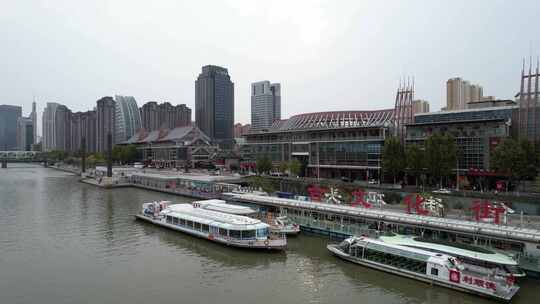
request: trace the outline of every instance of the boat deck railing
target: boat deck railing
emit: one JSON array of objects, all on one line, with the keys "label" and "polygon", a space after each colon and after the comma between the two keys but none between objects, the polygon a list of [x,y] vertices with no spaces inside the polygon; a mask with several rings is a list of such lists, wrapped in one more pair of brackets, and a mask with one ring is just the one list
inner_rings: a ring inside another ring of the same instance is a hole
[{"label": "boat deck railing", "polygon": [[517,239],[534,242],[540,242],[540,230],[524,228],[513,226],[501,225],[456,219],[434,217],[377,209],[368,209],[357,207],[330,204],[324,203],[300,201],[298,200],[248,194],[231,194],[230,197],[235,200],[259,204],[283,207],[290,207],[306,209],[319,212],[327,212],[350,216],[371,218],[376,220],[397,222],[424,227],[432,227],[478,234],[483,234],[506,238]]}]

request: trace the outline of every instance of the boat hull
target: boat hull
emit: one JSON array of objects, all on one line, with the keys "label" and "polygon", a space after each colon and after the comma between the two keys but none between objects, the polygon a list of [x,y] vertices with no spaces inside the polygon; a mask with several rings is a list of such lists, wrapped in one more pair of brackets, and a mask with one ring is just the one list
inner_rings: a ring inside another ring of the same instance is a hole
[{"label": "boat hull", "polygon": [[211,234],[203,232],[195,231],[163,222],[162,220],[140,214],[134,215],[136,219],[141,220],[160,226],[167,228],[214,242],[238,248],[255,249],[273,250],[280,251],[286,249],[286,239],[269,240],[263,241],[258,240],[254,241],[239,241],[231,239],[226,239],[219,237],[213,237]]},{"label": "boat hull", "polygon": [[383,271],[397,275],[421,281],[432,285],[436,285],[467,293],[500,301],[507,302],[517,293],[518,289],[516,289],[511,293],[505,296],[482,292],[481,291],[462,287],[458,284],[439,280],[435,280],[424,275],[404,270],[383,264],[353,257],[339,250],[336,245],[327,245],[327,249],[336,256],[344,260],[367,267]]}]

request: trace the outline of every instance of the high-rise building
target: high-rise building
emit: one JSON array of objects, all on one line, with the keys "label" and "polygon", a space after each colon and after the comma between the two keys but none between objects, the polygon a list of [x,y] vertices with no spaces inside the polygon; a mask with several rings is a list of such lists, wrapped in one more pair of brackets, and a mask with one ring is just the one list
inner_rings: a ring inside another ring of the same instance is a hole
[{"label": "high-rise building", "polygon": [[97,116],[96,111],[87,111],[82,114],[81,119],[81,141],[83,136],[84,136],[86,143],[86,152],[93,153],[97,151]]},{"label": "high-rise building", "polygon": [[71,126],[72,112],[64,105],[56,103],[48,103],[43,113],[43,135],[42,150],[45,151],[59,150],[69,152],[71,151]]},{"label": "high-rise building", "polygon": [[56,108],[55,121],[55,138],[56,140],[55,145],[55,149],[68,152],[71,152],[71,124],[72,114],[71,110],[64,105],[60,105]]},{"label": "high-rise building", "polygon": [[161,128],[168,129],[173,129],[177,127],[187,126],[191,124],[191,109],[184,104],[174,106],[167,102],[158,105],[154,100],[143,105],[140,110],[142,123],[142,126],[145,130],[150,131],[156,130]]},{"label": "high-rise building", "polygon": [[125,141],[133,136],[138,130],[142,128],[141,117],[135,98],[131,96],[124,96],[116,95],[115,98],[115,143],[120,143]]},{"label": "high-rise building", "polygon": [[447,81],[447,103],[446,110],[460,110],[467,109],[469,103],[483,100],[483,87],[479,85],[475,84],[470,85],[470,82],[461,78],[457,77],[458,78],[452,78]]},{"label": "high-rise building", "polygon": [[34,136],[33,133],[34,128],[32,119],[29,117],[19,117],[18,121],[17,130],[17,144],[18,150],[23,151],[31,151]]},{"label": "high-rise building", "polygon": [[234,116],[234,84],[231,80],[229,75],[227,69],[218,66],[208,65],[203,67],[195,83],[195,121],[200,130],[201,130],[213,140],[221,144],[225,144],[232,143],[233,136]]},{"label": "high-rise building", "polygon": [[47,152],[56,149],[56,139],[55,124],[56,108],[61,104],[50,102],[48,102],[43,112],[42,121],[42,151]]},{"label": "high-rise building", "polygon": [[158,103],[154,101],[151,101],[146,103],[141,107],[140,111],[142,123],[142,126],[145,130],[150,131],[157,130],[159,127],[158,104]]},{"label": "high-rise building", "polygon": [[18,121],[22,114],[22,108],[18,106],[6,105],[0,105],[0,150],[17,150],[17,131]]},{"label": "high-rise building", "polygon": [[413,110],[413,114],[422,113],[428,113],[430,108],[429,107],[429,102],[425,100],[413,100],[412,103]]},{"label": "high-rise building", "polygon": [[454,110],[465,109],[465,102],[463,96],[464,96],[463,89],[463,82],[461,78],[452,78],[447,81],[447,105],[446,110]]},{"label": "high-rise building", "polygon": [[251,129],[254,130],[268,129],[275,120],[281,120],[281,92],[279,83],[270,83],[270,81],[259,81],[261,82],[252,83],[251,88]]},{"label": "high-rise building", "polygon": [[157,106],[158,114],[159,128],[164,128],[173,129],[177,127],[186,126],[191,123],[191,109],[184,104],[173,106],[168,102],[165,102]]},{"label": "high-rise building", "polygon": [[29,118],[31,119],[33,128],[32,132],[33,136],[32,140],[32,144],[37,144],[37,118],[36,103],[37,102],[33,101],[32,106],[32,111]]},{"label": "high-rise building", "polygon": [[71,131],[70,145],[73,152],[77,152],[80,151],[81,145],[81,137],[82,131],[81,127],[82,123],[82,112],[76,112],[72,114],[71,118],[70,133]]},{"label": "high-rise building", "polygon": [[92,153],[96,152],[96,111],[88,111],[86,112],[81,112],[73,113],[72,117],[71,130],[71,145],[72,151],[76,152],[81,151],[82,147],[82,141],[84,137],[86,144],[86,153]]},{"label": "high-rise building", "polygon": [[112,136],[112,143],[116,142],[114,138],[115,134],[115,100],[111,97],[103,97],[97,101],[96,116],[97,117],[96,124],[96,151],[102,153],[108,152],[108,139],[107,139],[109,132]]},{"label": "high-rise building", "polygon": [[480,101],[483,97],[483,89],[481,86],[472,84],[470,87],[470,97],[468,102],[475,102]]}]

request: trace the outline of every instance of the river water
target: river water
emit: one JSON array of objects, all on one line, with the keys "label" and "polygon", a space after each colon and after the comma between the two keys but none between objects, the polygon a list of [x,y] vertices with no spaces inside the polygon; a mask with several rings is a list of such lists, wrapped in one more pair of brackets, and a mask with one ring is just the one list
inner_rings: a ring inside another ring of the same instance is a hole
[{"label": "river water", "polygon": [[[16,165],[10,164],[8,169],[0,169],[0,303],[218,303],[222,304],[255,303],[491,303],[481,298],[376,271],[342,261],[332,256],[326,251],[325,246],[330,240],[324,237],[303,235],[289,239],[288,249],[284,253],[256,252],[230,248],[137,221],[133,217],[143,201],[167,199],[177,202],[189,202],[190,199],[154,192],[130,188],[106,190],[79,183],[73,175],[57,171],[24,164]],[[521,283],[522,288],[513,303],[535,303],[535,287],[540,286],[540,281],[528,279]]]}]

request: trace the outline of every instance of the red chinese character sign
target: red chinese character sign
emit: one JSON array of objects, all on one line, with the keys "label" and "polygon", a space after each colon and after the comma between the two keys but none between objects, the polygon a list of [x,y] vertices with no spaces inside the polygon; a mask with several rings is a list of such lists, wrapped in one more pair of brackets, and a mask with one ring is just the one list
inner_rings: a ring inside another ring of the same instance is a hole
[{"label": "red chinese character sign", "polygon": [[487,200],[477,200],[473,202],[473,206],[470,208],[473,212],[474,219],[479,222],[488,222],[496,224],[507,223],[507,215],[515,212],[503,203],[497,202],[491,202]]},{"label": "red chinese character sign", "polygon": [[373,205],[364,200],[366,193],[363,189],[359,189],[353,192],[352,193],[354,201],[350,204],[353,206],[361,206],[365,208],[371,208],[372,206]]},{"label": "red chinese character sign", "polygon": [[[462,278],[461,282],[469,285],[473,285],[481,288],[488,289],[493,290],[491,291],[496,291],[497,287],[496,283],[491,281],[486,280],[482,278],[475,277],[468,275],[463,275]],[[451,270],[450,275],[452,275],[452,271]],[[454,282],[452,279],[450,281]]]},{"label": "red chinese character sign", "polygon": [[387,203],[384,200],[384,194],[372,191],[365,191],[360,188],[351,193],[353,196],[353,201],[351,202],[351,206],[361,206],[365,208],[374,208],[372,207],[383,208],[381,207]]},{"label": "red chinese character sign", "polygon": [[404,202],[406,205],[406,212],[410,214],[426,215],[440,217],[444,217],[444,206],[441,199],[437,198],[431,196],[426,198],[419,194],[410,194],[405,197]]},{"label": "red chinese character sign", "polygon": [[320,202],[321,202],[324,195],[327,191],[327,189],[323,188],[318,185],[311,185],[307,190],[308,193],[311,201]]},{"label": "red chinese character sign", "polygon": [[410,194],[405,197],[404,201],[406,205],[406,209],[407,213],[411,214],[428,215],[429,211],[425,209],[424,208],[423,203],[425,199],[420,195],[418,194]]}]

